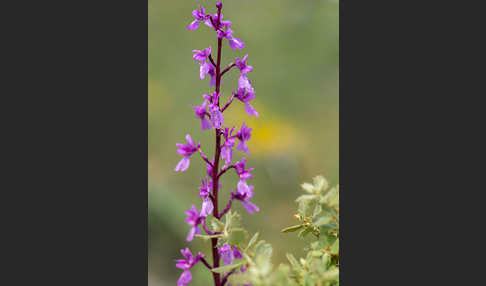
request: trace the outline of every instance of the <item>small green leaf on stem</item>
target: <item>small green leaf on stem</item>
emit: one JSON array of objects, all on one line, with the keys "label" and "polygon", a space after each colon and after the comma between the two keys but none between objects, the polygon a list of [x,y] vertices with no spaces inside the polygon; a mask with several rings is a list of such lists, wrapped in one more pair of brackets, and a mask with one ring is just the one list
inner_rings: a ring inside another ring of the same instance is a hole
[{"label": "small green leaf on stem", "polygon": [[303,227],[303,225],[293,225],[295,226],[288,227],[281,230],[281,232],[285,233],[289,232],[293,232],[298,230],[299,229]]}]

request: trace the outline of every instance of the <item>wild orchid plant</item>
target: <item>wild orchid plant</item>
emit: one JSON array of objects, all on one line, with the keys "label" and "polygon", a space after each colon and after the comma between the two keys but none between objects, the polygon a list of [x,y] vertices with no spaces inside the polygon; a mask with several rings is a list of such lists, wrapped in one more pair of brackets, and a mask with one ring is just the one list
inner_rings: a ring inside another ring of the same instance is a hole
[{"label": "wild orchid plant", "polygon": [[[187,216],[186,222],[190,225],[187,241],[192,241],[195,236],[211,241],[213,262],[209,263],[199,251],[195,257],[188,248],[181,250],[184,259],[176,260],[176,266],[184,271],[177,282],[179,286],[188,284],[192,279],[190,269],[200,261],[212,272],[215,286],[222,286],[226,284],[230,275],[238,271],[244,272],[247,267],[245,263],[233,264],[233,260],[242,259],[245,251],[241,246],[247,235],[246,231],[237,227],[239,215],[230,211],[234,199],[240,201],[247,212],[251,214],[260,210],[250,200],[253,196],[253,186],[248,185],[247,180],[253,177],[251,173],[254,168],[246,168],[246,158],[242,158],[239,162],[233,162],[233,147],[238,139],[237,149],[248,154],[249,149],[246,143],[250,138],[252,129],[243,123],[238,132],[235,127],[230,128],[224,125],[224,119],[223,112],[232,104],[234,97],[242,102],[248,115],[258,117],[258,113],[249,102],[255,98],[255,91],[247,75],[252,70],[252,66],[246,64],[248,54],[241,59],[237,58],[223,69],[221,67],[221,56],[224,38],[233,50],[244,48],[245,44],[239,39],[233,36],[231,21],[223,20],[222,3],[216,2],[217,12],[212,15],[207,13],[202,6],[192,12],[194,19],[186,29],[195,31],[202,23],[215,31],[217,40],[217,51],[216,62],[212,57],[212,46],[199,50],[193,50],[193,58],[200,66],[200,79],[203,80],[209,74],[209,87],[216,87],[212,94],[203,94],[203,103],[199,106],[192,106],[196,116],[200,121],[202,131],[215,129],[215,155],[210,161],[201,148],[200,142],[196,143],[188,133],[186,137],[186,144],[177,143],[177,153],[183,157],[177,165],[175,171],[184,172],[190,167],[190,157],[197,151],[206,164],[207,176],[201,179],[201,185],[199,195],[202,199],[202,204],[200,210],[194,205],[186,212]],[[229,169],[234,169],[239,179],[235,191],[230,191],[231,197],[223,210],[219,211],[218,193],[221,189],[220,179]],[[234,67],[238,67],[240,74],[237,88],[228,100],[224,105],[220,103],[222,76]],[[200,225],[204,229],[206,235],[201,234]],[[212,230],[207,226],[207,221],[211,222]],[[220,169],[220,159],[225,161]],[[225,266],[220,266],[220,259]],[[225,223],[221,221],[225,216]]]},{"label": "wild orchid plant", "polygon": [[[183,172],[189,168],[191,155],[198,152],[206,165],[207,176],[201,179],[201,186],[198,193],[202,200],[200,211],[194,204],[186,211],[187,217],[186,221],[190,228],[186,240],[190,242],[196,237],[211,241],[213,263],[208,262],[203,254],[199,252],[194,256],[188,247],[180,251],[185,258],[176,260],[176,267],[183,270],[178,282],[178,286],[187,285],[192,279],[191,268],[201,261],[211,271],[215,286],[229,286],[318,285],[332,286],[339,285],[339,194],[338,187],[329,189],[327,181],[321,176],[314,177],[314,184],[303,183],[302,187],[308,194],[300,196],[297,200],[299,207],[295,217],[300,224],[282,230],[287,233],[299,230],[300,238],[312,233],[318,239],[310,244],[305,258],[295,259],[293,255],[286,254],[291,265],[282,264],[274,271],[270,261],[273,249],[270,244],[258,239],[258,232],[250,240],[248,232],[239,225],[240,214],[230,211],[234,200],[240,201],[247,212],[251,214],[260,210],[252,201],[254,187],[246,183],[252,176],[253,168],[246,168],[246,157],[233,164],[233,149],[237,139],[236,149],[249,154],[249,149],[246,143],[250,138],[252,129],[243,122],[237,133],[235,127],[224,126],[223,112],[232,104],[234,97],[242,102],[247,115],[258,117],[258,113],[249,102],[255,98],[255,91],[247,75],[252,70],[252,66],[246,64],[248,54],[241,59],[237,58],[222,70],[221,65],[221,55],[224,38],[233,50],[243,49],[245,45],[240,39],[233,37],[233,32],[230,27],[233,22],[223,19],[222,2],[216,2],[216,14],[207,14],[202,6],[192,12],[194,19],[187,28],[195,31],[202,22],[216,32],[217,44],[217,58],[213,59],[211,46],[200,50],[193,50],[193,59],[199,63],[201,81],[209,74],[209,85],[216,88],[212,94],[202,94],[203,100],[201,106],[192,106],[196,116],[200,121],[202,131],[215,129],[215,155],[210,161],[201,148],[200,141],[196,144],[190,135],[186,135],[186,144],[177,143],[178,153],[183,157],[177,165],[175,171]],[[224,209],[220,213],[218,205],[218,193],[221,189],[220,177],[232,168],[239,179],[235,191],[230,191],[231,196]],[[238,87],[224,105],[220,104],[221,77],[235,66],[239,69]],[[201,226],[205,233],[201,235]],[[220,166],[220,160],[224,160]]]}]

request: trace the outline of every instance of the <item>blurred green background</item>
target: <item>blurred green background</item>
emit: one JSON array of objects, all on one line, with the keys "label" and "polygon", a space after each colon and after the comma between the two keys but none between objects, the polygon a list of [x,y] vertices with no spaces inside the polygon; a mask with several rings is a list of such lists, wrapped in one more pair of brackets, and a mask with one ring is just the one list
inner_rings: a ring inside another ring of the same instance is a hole
[{"label": "blurred green background", "polygon": [[[232,51],[225,40],[223,45],[222,62],[225,67],[237,56],[249,55],[248,62],[254,69],[249,75],[257,94],[252,104],[261,116],[257,119],[246,115],[243,104],[236,100],[225,113],[225,125],[240,125],[244,120],[254,129],[248,145],[252,154],[246,155],[249,167],[255,167],[254,176],[248,183],[255,186],[255,195],[252,201],[262,210],[254,215],[248,215],[237,201],[234,208],[241,213],[244,225],[251,233],[260,232],[260,237],[274,245],[273,261],[277,264],[284,261],[287,250],[301,256],[305,243],[293,235],[280,233],[281,229],[295,223],[293,215],[296,209],[294,201],[301,191],[299,185],[318,174],[324,175],[333,186],[338,182],[339,173],[338,148],[338,67],[339,63],[338,28],[338,0],[282,0],[278,1],[226,0],[223,4],[224,19],[233,21],[234,36],[243,40],[247,46],[241,51]],[[207,79],[199,80],[199,65],[193,61],[191,50],[217,46],[215,33],[203,24],[195,32],[185,29],[192,20],[191,12],[200,4],[214,14],[216,1],[195,1],[191,0],[173,1],[149,0],[148,16],[148,61],[149,195],[148,239],[149,253],[149,285],[175,285],[181,271],[175,267],[173,260],[179,258],[181,248],[188,247],[193,251],[201,251],[210,257],[209,244],[196,239],[189,243],[184,240],[189,229],[185,221],[185,212],[193,203],[200,209],[200,199],[197,195],[201,176],[205,175],[205,168],[197,153],[193,156],[189,170],[178,174],[172,170],[181,158],[176,152],[175,142],[185,143],[185,134],[190,133],[195,141],[201,141],[203,150],[212,158],[214,150],[214,130],[201,132],[199,122],[189,104],[202,104],[202,94],[212,92]],[[224,76],[222,87],[222,103],[226,101],[236,88],[239,71],[234,68]],[[221,205],[226,205],[230,190],[236,187],[237,178],[232,172],[222,178]],[[201,263],[193,268],[193,285],[211,285],[211,276]],[[235,149],[234,160],[239,160],[243,154]]]}]

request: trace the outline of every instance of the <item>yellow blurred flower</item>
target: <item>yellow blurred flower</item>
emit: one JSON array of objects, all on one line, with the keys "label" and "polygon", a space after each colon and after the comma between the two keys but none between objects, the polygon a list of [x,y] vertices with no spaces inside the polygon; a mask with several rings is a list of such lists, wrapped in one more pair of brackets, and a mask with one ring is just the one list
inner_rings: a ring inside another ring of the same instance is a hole
[{"label": "yellow blurred flower", "polygon": [[296,147],[297,141],[301,136],[298,131],[291,122],[289,122],[259,104],[255,108],[259,113],[260,117],[256,118],[245,113],[243,106],[236,100],[225,114],[225,120],[228,119],[227,125],[241,127],[243,121],[247,123],[252,129],[252,137],[247,143],[251,153],[256,155],[267,154],[271,154],[275,155],[283,153],[288,150]]}]

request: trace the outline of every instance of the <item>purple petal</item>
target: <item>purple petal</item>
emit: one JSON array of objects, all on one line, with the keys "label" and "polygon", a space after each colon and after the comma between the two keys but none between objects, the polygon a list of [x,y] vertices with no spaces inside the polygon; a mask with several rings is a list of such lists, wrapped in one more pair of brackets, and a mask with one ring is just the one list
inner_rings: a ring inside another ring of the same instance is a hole
[{"label": "purple petal", "polygon": [[200,11],[196,9],[197,10],[193,10],[192,12],[192,16],[196,19],[198,19],[200,14]]},{"label": "purple petal", "polygon": [[230,245],[226,244],[219,248],[218,247],[218,251],[220,254],[224,264],[232,264],[234,257],[234,255]]},{"label": "purple petal", "polygon": [[178,171],[182,172],[187,170],[189,168],[190,162],[190,157],[183,157],[179,162],[174,170],[174,171]]},{"label": "purple petal", "polygon": [[239,175],[240,179],[244,180],[249,179],[253,177],[253,175],[247,171],[244,172]]},{"label": "purple petal", "polygon": [[254,89],[251,84],[249,79],[248,78],[246,74],[243,74],[239,77],[238,82],[238,88],[243,88],[248,92],[254,93],[255,92]]},{"label": "purple petal", "polygon": [[212,24],[210,19],[208,19],[204,21],[204,24],[209,27],[214,29],[214,26]]},{"label": "purple petal", "polygon": [[246,153],[249,154],[250,152],[245,142],[244,141],[240,141],[237,145],[237,149]]},{"label": "purple petal", "polygon": [[189,268],[189,264],[185,261],[187,260],[182,259],[178,259],[177,261],[176,259],[176,267],[181,269],[185,270]]},{"label": "purple petal", "polygon": [[234,257],[237,259],[242,259],[243,257],[241,253],[236,247],[232,246]]},{"label": "purple petal", "polygon": [[220,129],[224,123],[224,118],[222,113],[217,106],[214,106],[211,111],[211,120],[215,129]]},{"label": "purple petal", "polygon": [[205,217],[206,217],[210,214],[211,214],[214,208],[212,202],[209,198],[205,198],[203,201],[201,208],[201,212],[200,216]]},{"label": "purple petal", "polygon": [[242,201],[242,204],[243,206],[249,214],[253,214],[254,212],[258,212],[259,210],[259,208],[255,205],[252,203],[248,201]]},{"label": "purple petal", "polygon": [[240,180],[237,185],[237,193],[246,197],[249,193],[250,191],[249,187],[246,182],[247,181],[241,180]]},{"label": "purple petal", "polygon": [[207,119],[208,118],[203,117],[201,120],[201,127],[202,131],[203,131],[207,129],[211,129],[212,125],[211,124]]},{"label": "purple petal", "polygon": [[206,100],[210,102],[211,102],[212,98],[211,99],[211,95],[207,94],[203,94],[202,97]]},{"label": "purple petal", "polygon": [[230,164],[232,159],[232,148],[227,146],[223,146],[222,150],[221,151],[221,156],[224,160],[225,158],[225,164]]},{"label": "purple petal", "polygon": [[200,230],[196,227],[192,227],[189,232],[186,238],[186,239],[188,242],[192,241],[195,235],[196,234],[200,233]]},{"label": "purple petal", "polygon": [[231,37],[232,38],[228,39],[230,47],[234,50],[239,49],[243,49],[245,45],[240,39]]},{"label": "purple petal", "polygon": [[257,117],[259,116],[257,111],[252,107],[252,105],[247,102],[246,104],[245,102],[245,111],[246,111],[248,115]]},{"label": "purple petal", "polygon": [[177,286],[186,286],[192,280],[192,276],[190,271],[189,270],[185,270],[181,275],[177,283]]},{"label": "purple petal", "polygon": [[232,22],[232,21],[227,20],[223,20],[222,22],[221,20],[222,25],[223,25],[227,28],[229,28],[231,26]]},{"label": "purple petal", "polygon": [[192,259],[194,258],[189,248],[186,247],[185,249],[181,249],[180,251],[181,253],[184,257],[186,261],[194,260]]},{"label": "purple petal", "polygon": [[[206,164],[207,165],[206,167],[206,171],[208,175],[209,176],[213,176],[213,168],[210,166],[212,165]],[[214,159],[210,162],[214,163]]]},{"label": "purple petal", "polygon": [[217,38],[221,39],[222,38],[226,37],[226,33],[220,30],[217,30]]},{"label": "purple petal", "polygon": [[193,147],[194,147],[196,146],[191,136],[189,135],[191,134],[187,134],[186,136],[186,140],[189,145]]},{"label": "purple petal", "polygon": [[195,30],[197,29],[199,25],[199,21],[197,20],[195,20],[189,24],[187,28],[189,30]]},{"label": "purple petal", "polygon": [[202,81],[205,77],[205,75],[209,73],[211,67],[209,63],[205,62],[200,64],[200,78]]}]

